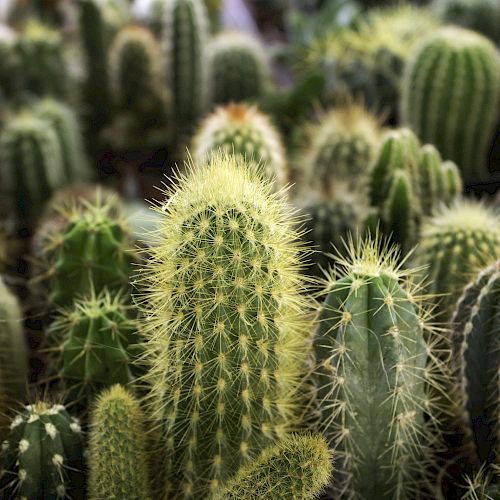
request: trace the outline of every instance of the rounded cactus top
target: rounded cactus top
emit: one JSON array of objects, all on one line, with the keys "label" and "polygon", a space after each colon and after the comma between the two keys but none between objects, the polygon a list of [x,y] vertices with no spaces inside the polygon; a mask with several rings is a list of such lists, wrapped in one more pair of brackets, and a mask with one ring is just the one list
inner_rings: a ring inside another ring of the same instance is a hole
[{"label": "rounded cactus top", "polygon": [[428,36],[427,43],[434,42],[438,42],[442,44],[445,44],[451,48],[459,49],[464,48],[478,46],[489,46],[494,49],[493,43],[486,37],[474,31],[461,27],[450,25],[442,28]]}]

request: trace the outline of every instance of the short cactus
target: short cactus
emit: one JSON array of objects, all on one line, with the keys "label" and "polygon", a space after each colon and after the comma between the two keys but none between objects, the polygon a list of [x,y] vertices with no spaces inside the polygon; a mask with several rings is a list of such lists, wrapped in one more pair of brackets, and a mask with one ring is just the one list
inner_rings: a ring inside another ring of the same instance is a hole
[{"label": "short cactus", "polygon": [[50,405],[42,401],[26,406],[24,412],[18,415],[11,421],[9,438],[2,443],[2,463],[4,468],[0,480],[0,488],[3,498],[62,500],[66,498],[81,498],[72,496],[81,492],[84,486],[83,465],[83,442],[80,426],[77,420],[71,417],[62,405]]},{"label": "short cactus", "polygon": [[219,149],[242,156],[247,160],[260,164],[264,169],[266,177],[274,179],[277,189],[285,186],[289,180],[289,176],[284,148],[279,134],[270,121],[267,116],[258,111],[255,107],[244,104],[231,104],[219,108],[205,119],[193,139],[192,152],[195,162],[202,163],[212,154]]},{"label": "short cactus", "polygon": [[207,47],[207,54],[209,74],[210,100],[215,104],[225,104],[257,99],[262,96],[265,88],[270,78],[270,68],[265,50],[258,39],[248,34],[233,32],[226,32],[218,35],[211,40]]},{"label": "short cactus", "polygon": [[426,38],[417,48],[406,68],[403,88],[402,105],[403,120],[412,128],[422,141],[433,144],[443,156],[457,163],[465,182],[471,183],[486,175],[487,152],[496,123],[498,108],[500,104],[500,58],[494,46],[489,40],[474,32],[455,27],[448,27],[440,30]]},{"label": "short cactus", "polygon": [[332,469],[331,458],[326,441],[321,436],[299,435],[292,435],[281,442],[265,450],[260,457],[243,466],[238,472],[218,494],[213,495],[213,500],[241,500],[292,499],[315,500],[328,483]]},{"label": "short cactus", "polygon": [[115,385],[99,395],[92,412],[89,442],[89,500],[111,499],[152,500],[147,467],[148,459],[146,445],[146,437],[145,418],[138,403],[131,394],[120,385]]},{"label": "short cactus", "polygon": [[157,209],[163,216],[158,233],[162,238],[150,251],[151,257],[143,274],[145,318],[142,330],[147,340],[143,347],[145,361],[151,366],[146,377],[149,388],[149,414],[163,429],[162,444],[166,458],[161,474],[166,480],[160,496],[174,499],[203,497],[216,491],[244,464],[266,447],[283,438],[299,424],[302,399],[299,389],[308,354],[310,300],[302,292],[305,282],[300,275],[299,235],[285,199],[279,193],[271,194],[272,186],[258,175],[239,157],[220,154],[181,177],[168,200]]}]

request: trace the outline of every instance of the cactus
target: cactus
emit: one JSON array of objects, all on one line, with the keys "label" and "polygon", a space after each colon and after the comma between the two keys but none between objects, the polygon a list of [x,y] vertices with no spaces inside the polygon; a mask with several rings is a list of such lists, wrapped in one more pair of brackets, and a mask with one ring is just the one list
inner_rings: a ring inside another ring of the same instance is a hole
[{"label": "cactus", "polygon": [[431,218],[425,221],[422,227],[420,244],[416,252],[416,260],[420,265],[429,266],[425,271],[429,279],[428,292],[436,296],[438,318],[442,321],[448,321],[462,289],[477,271],[492,262],[498,254],[500,246],[500,217],[491,209],[480,203],[466,200],[455,202],[452,206],[443,208]]},{"label": "cactus", "polygon": [[498,107],[500,103],[500,59],[493,44],[481,35],[455,26],[442,29],[426,38],[415,51],[405,71],[402,101],[403,120],[412,128],[422,141],[432,143],[444,157],[451,159],[458,165],[466,183],[476,181],[487,173],[485,168],[488,149],[496,123]]},{"label": "cactus", "polygon": [[108,498],[126,498],[132,500],[151,500],[150,487],[148,481],[145,418],[138,403],[129,392],[118,384],[100,394],[93,409],[89,442],[90,465],[89,478],[89,500],[97,500]]},{"label": "cactus", "polygon": [[216,104],[227,104],[231,102],[238,102],[257,99],[261,97],[270,77],[270,68],[266,53],[262,45],[258,39],[248,34],[233,32],[225,32],[218,35],[209,42],[207,49],[207,55],[209,72],[210,100]]},{"label": "cactus", "polygon": [[[436,367],[431,362],[434,340],[428,321],[428,315],[412,279],[413,270],[404,271],[396,264],[399,260],[397,248],[384,245],[376,236],[351,245],[347,258],[338,258],[337,274],[332,276],[314,340],[317,367],[313,376],[317,389],[316,399],[320,415],[317,428],[324,433],[333,449],[338,475],[334,474],[332,488],[340,498],[344,493],[353,498],[378,499],[415,498],[417,488],[430,458],[430,446],[439,440],[433,419],[425,420],[424,411],[432,409],[432,399],[427,396],[427,385],[435,387]],[[424,328],[431,339],[428,344],[424,339]]]},{"label": "cactus", "polygon": [[266,115],[260,113],[255,107],[242,104],[232,104],[219,108],[205,119],[192,141],[192,151],[195,162],[202,163],[218,149],[224,149],[228,154],[232,153],[243,156],[247,160],[261,164],[267,177],[275,180],[276,187],[281,188],[288,182],[289,176],[284,148],[279,134],[273,126]]},{"label": "cactus", "polygon": [[4,107],[9,106],[9,101],[16,93],[16,83],[14,75],[15,71],[15,62],[16,60],[14,48],[18,36],[16,32],[6,25],[0,23],[0,120],[3,120]]},{"label": "cactus", "polygon": [[171,94],[173,119],[177,127],[178,141],[185,134],[189,135],[198,120],[204,113],[207,106],[206,84],[207,74],[205,51],[208,35],[208,21],[205,6],[202,0],[167,0],[165,4],[165,24],[164,28],[165,68],[168,88]]},{"label": "cactus", "polygon": [[213,496],[213,500],[234,500],[245,499],[249,500],[282,499],[291,499],[312,500],[317,498],[330,479],[332,467],[331,458],[326,442],[321,436],[307,435],[293,435],[281,442],[265,450],[260,457],[243,466],[221,491]]},{"label": "cactus", "polygon": [[300,275],[299,234],[294,228],[295,222],[281,193],[270,194],[273,187],[240,158],[220,153],[180,178],[168,201],[157,209],[164,216],[158,233],[163,239],[150,249],[151,257],[143,271],[145,316],[143,331],[145,336],[144,357],[150,367],[146,378],[149,388],[149,413],[163,430],[162,442],[166,459],[161,474],[166,480],[160,496],[174,499],[203,497],[214,492],[245,463],[263,449],[284,437],[299,424],[302,399],[300,388],[302,375],[308,356],[308,338],[310,330],[309,299],[302,293],[304,282]]},{"label": "cactus", "polygon": [[42,498],[46,500],[62,500],[79,493],[81,499],[84,480],[83,475],[83,443],[80,426],[77,420],[71,417],[62,405],[51,405],[40,401],[35,404],[26,406],[24,412],[18,415],[11,421],[9,438],[2,445],[2,462],[4,467],[0,480],[0,489],[3,493],[3,498],[36,500]]},{"label": "cactus", "polygon": [[476,474],[471,477],[466,476],[465,493],[459,500],[497,500],[500,496],[500,465],[491,465],[492,470],[488,470],[483,465]]},{"label": "cactus", "polygon": [[32,224],[47,197],[66,182],[62,153],[56,132],[46,122],[26,111],[11,118],[7,123],[0,137],[0,155],[2,166],[0,173],[0,193],[6,205],[4,209],[19,225]]}]

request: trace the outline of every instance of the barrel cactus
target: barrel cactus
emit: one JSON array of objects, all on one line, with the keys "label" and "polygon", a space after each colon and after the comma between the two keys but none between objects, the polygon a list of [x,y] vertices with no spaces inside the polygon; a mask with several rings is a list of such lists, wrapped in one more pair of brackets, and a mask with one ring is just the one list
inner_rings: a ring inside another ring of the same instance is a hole
[{"label": "barrel cactus", "polygon": [[163,238],[149,251],[152,255],[143,272],[145,318],[142,330],[145,336],[144,357],[148,364],[149,414],[162,430],[163,437],[159,440],[164,452],[165,463],[159,473],[165,480],[160,496],[174,499],[203,497],[214,492],[242,466],[265,448],[283,438],[300,423],[302,396],[299,390],[308,354],[310,300],[302,293],[304,282],[300,275],[299,233],[294,229],[295,222],[283,197],[272,193],[272,185],[260,177],[239,157],[220,154],[181,177],[169,200],[157,207],[163,218],[158,234]]},{"label": "barrel cactus", "polygon": [[240,103],[241,104],[231,104],[217,109],[203,121],[192,142],[192,152],[195,162],[202,163],[211,155],[219,149],[223,149],[229,154],[233,153],[262,166],[267,177],[275,180],[276,187],[281,188],[288,182],[289,176],[284,148],[279,134],[266,115],[258,111],[255,107]]},{"label": "barrel cactus", "polygon": [[417,48],[406,68],[403,88],[402,105],[403,120],[412,128],[422,141],[433,144],[445,158],[450,159],[458,165],[466,182],[471,183],[486,175],[486,167],[487,153],[496,123],[500,98],[500,58],[493,44],[486,38],[474,32],[459,27],[448,27],[440,30],[426,38]]},{"label": "barrel cactus", "polygon": [[3,442],[1,455],[3,468],[0,483],[4,498],[59,500],[67,498],[79,498],[84,487],[83,462],[83,440],[79,422],[68,414],[64,406],[56,404],[52,405],[39,400],[36,404],[26,406],[23,413],[16,416],[11,422],[9,437]]}]

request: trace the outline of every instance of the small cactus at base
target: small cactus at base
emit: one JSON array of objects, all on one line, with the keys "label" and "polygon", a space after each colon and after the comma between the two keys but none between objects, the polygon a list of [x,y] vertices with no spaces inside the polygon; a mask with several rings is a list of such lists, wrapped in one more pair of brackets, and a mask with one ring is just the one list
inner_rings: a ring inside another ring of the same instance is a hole
[{"label": "small cactus at base", "polygon": [[146,442],[145,418],[138,403],[128,391],[117,384],[99,395],[92,412],[89,442],[89,500],[113,499],[150,500],[154,497],[151,496],[147,466],[148,460]]},{"label": "small cactus at base", "polygon": [[264,450],[260,456],[241,468],[238,472],[219,493],[213,495],[212,500],[251,500],[288,499],[312,500],[316,499],[328,483],[332,469],[332,459],[326,442],[321,436],[307,435],[292,435],[276,445]]},{"label": "small cactus at base", "polygon": [[3,468],[0,480],[0,489],[3,498],[58,500],[69,498],[81,498],[81,493],[84,487],[83,462],[83,441],[80,426],[77,420],[71,417],[62,405],[50,405],[42,401],[26,406],[24,412],[18,415],[11,421],[9,438],[3,442],[1,455]]}]

